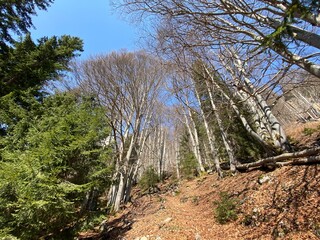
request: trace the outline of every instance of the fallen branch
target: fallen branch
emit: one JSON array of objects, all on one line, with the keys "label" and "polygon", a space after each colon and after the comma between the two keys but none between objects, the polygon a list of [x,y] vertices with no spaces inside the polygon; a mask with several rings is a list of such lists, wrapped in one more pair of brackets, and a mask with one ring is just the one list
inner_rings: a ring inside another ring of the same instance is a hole
[{"label": "fallen branch", "polygon": [[[256,167],[265,166],[271,164],[275,165],[276,164],[280,166],[282,164],[288,165],[293,164],[313,163],[318,162],[320,161],[320,156],[313,156],[320,153],[320,147],[315,147],[317,148],[307,149],[299,152],[289,153],[285,153],[280,155],[259,160],[260,161],[244,164],[240,164],[236,166],[237,170],[247,170],[247,169]],[[295,159],[296,160],[289,161],[287,161],[291,159]]]},{"label": "fallen branch", "polygon": [[275,165],[276,167],[280,167],[290,165],[298,165],[314,163],[320,163],[320,156],[308,156],[310,157],[294,159],[290,161],[282,162],[276,162]]}]

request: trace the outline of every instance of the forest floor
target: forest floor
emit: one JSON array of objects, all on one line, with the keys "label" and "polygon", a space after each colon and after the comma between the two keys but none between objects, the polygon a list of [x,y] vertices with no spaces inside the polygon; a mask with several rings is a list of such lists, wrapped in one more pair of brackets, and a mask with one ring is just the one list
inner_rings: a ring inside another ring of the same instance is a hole
[{"label": "forest floor", "polygon": [[[191,239],[200,240],[257,239],[320,239],[320,164],[304,166],[287,166],[270,171],[254,170],[244,173],[239,173],[235,176],[229,176],[219,180],[216,174],[206,175],[190,180],[175,181],[169,180],[159,186],[159,190],[152,194],[143,194],[139,189],[135,189],[131,203],[127,204],[121,211],[108,218],[106,231],[98,236],[87,233],[83,239],[142,240],[187,240]],[[221,192],[227,192],[236,202],[237,219],[225,224],[219,224],[216,218],[215,210],[219,203]]]}]

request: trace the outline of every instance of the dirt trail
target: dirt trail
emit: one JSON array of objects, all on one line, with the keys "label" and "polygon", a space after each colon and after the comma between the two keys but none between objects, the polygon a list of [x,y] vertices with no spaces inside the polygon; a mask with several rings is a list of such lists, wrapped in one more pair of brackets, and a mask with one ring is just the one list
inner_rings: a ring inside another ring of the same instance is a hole
[{"label": "dirt trail", "polygon": [[[289,240],[320,239],[320,182],[319,165],[306,166],[284,167],[271,172],[256,171],[240,174],[234,177],[227,177],[222,180],[218,180],[216,175],[210,175],[189,181],[183,181],[178,184],[168,182],[160,187],[160,192],[141,196],[141,192],[136,189],[131,203],[123,207],[124,210],[109,218],[106,225],[108,230],[97,237],[88,238],[88,233],[84,239],[139,240],[211,240],[257,239],[262,240],[284,239]],[[239,199],[239,211],[237,220],[223,225],[217,223],[214,215],[215,201],[219,200],[219,194],[222,190]],[[258,180],[266,176],[270,179],[264,183],[259,183]]]},{"label": "dirt trail", "polygon": [[[210,189],[206,191],[199,187],[204,178],[199,181],[183,182],[184,186],[176,191],[169,191],[165,193],[157,194],[137,199],[135,203],[127,207],[126,213],[117,216],[111,221],[114,227],[109,236],[110,239],[144,239],[155,240],[174,239],[178,240],[201,239],[237,239],[238,230],[234,229],[232,234],[228,233],[228,238],[226,238],[226,231],[230,231],[229,225],[220,225],[216,224],[213,214],[213,206],[207,203],[203,204],[206,196],[210,193]],[[126,224],[128,225],[126,230]]]},{"label": "dirt trail", "polygon": [[[124,206],[122,211],[107,219],[106,226],[107,231],[86,232],[78,239],[141,240],[230,240],[238,239],[242,240],[247,239],[272,240],[276,239],[285,240],[293,240],[320,239],[320,165],[305,166],[283,167],[270,172],[257,170],[218,180],[216,175],[210,175],[189,181],[183,181],[178,184],[168,182],[160,186],[160,192],[148,195],[143,195],[136,189],[133,194],[132,203]],[[215,201],[219,200],[219,195],[222,191],[227,192],[239,200],[239,211],[237,220],[223,225],[217,223],[214,215]],[[311,136],[302,134],[305,128],[318,128],[318,123],[310,123],[310,125],[301,125],[299,129],[290,127],[287,134],[295,138],[298,145],[319,146],[320,135],[317,131]],[[259,183],[259,179],[265,178],[270,179],[263,183]]]}]

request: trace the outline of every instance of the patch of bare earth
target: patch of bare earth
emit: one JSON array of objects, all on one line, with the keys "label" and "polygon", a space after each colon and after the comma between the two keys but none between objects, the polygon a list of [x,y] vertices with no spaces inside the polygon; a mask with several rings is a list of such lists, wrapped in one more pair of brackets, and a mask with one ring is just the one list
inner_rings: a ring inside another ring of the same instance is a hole
[{"label": "patch of bare earth", "polygon": [[[274,239],[300,240],[309,239],[320,239],[320,176],[319,172],[320,164],[305,166],[287,166],[268,172],[257,170],[218,180],[216,175],[209,175],[189,181],[183,180],[179,184],[168,182],[160,186],[160,192],[153,194],[143,195],[136,189],[131,203],[123,207],[122,211],[109,218],[105,225],[106,229],[103,233],[95,232],[81,233],[78,239],[146,240],[187,240],[191,239],[200,240],[255,239],[265,240]],[[319,121],[302,124],[297,124],[286,128],[286,132],[296,144],[297,150],[320,145]],[[216,221],[214,210],[216,206],[214,202],[219,200],[219,192],[227,192],[238,199],[238,220],[222,225]],[[304,129],[317,129],[318,131],[308,131]],[[258,181],[263,179],[267,180],[263,183]]]},{"label": "patch of bare earth", "polygon": [[[319,239],[320,233],[320,182],[319,165],[284,167],[270,172],[265,172],[258,170],[219,180],[216,175],[210,175],[189,181],[183,181],[176,187],[168,182],[161,186],[161,193],[141,196],[136,192],[131,204],[127,205],[124,210],[108,220],[107,230],[99,239],[148,240],[172,240],[195,239],[199,240],[226,239]],[[216,223],[214,210],[215,206],[214,202],[218,200],[220,191],[226,191],[239,200],[237,220],[223,225]],[[260,184],[258,180],[268,175],[266,182]]]},{"label": "patch of bare earth", "polygon": [[310,121],[312,122],[302,123],[298,123],[285,127],[285,131],[288,137],[291,138],[292,142],[297,148],[302,149],[303,149],[320,145],[320,121]]}]

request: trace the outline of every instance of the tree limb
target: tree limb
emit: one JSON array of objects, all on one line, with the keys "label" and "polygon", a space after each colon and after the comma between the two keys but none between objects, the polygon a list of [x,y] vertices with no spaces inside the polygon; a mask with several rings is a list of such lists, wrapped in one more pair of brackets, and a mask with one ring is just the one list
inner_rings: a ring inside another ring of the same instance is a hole
[{"label": "tree limb", "polygon": [[[264,166],[270,164],[274,164],[280,166],[281,166],[300,163],[298,164],[313,162],[320,162],[320,156],[313,156],[320,153],[320,147],[315,147],[317,148],[307,149],[299,152],[289,153],[285,153],[277,156],[265,158],[253,163],[241,164],[236,166],[237,170],[246,170],[250,168]],[[295,159],[291,161],[286,161],[291,159]]]}]

